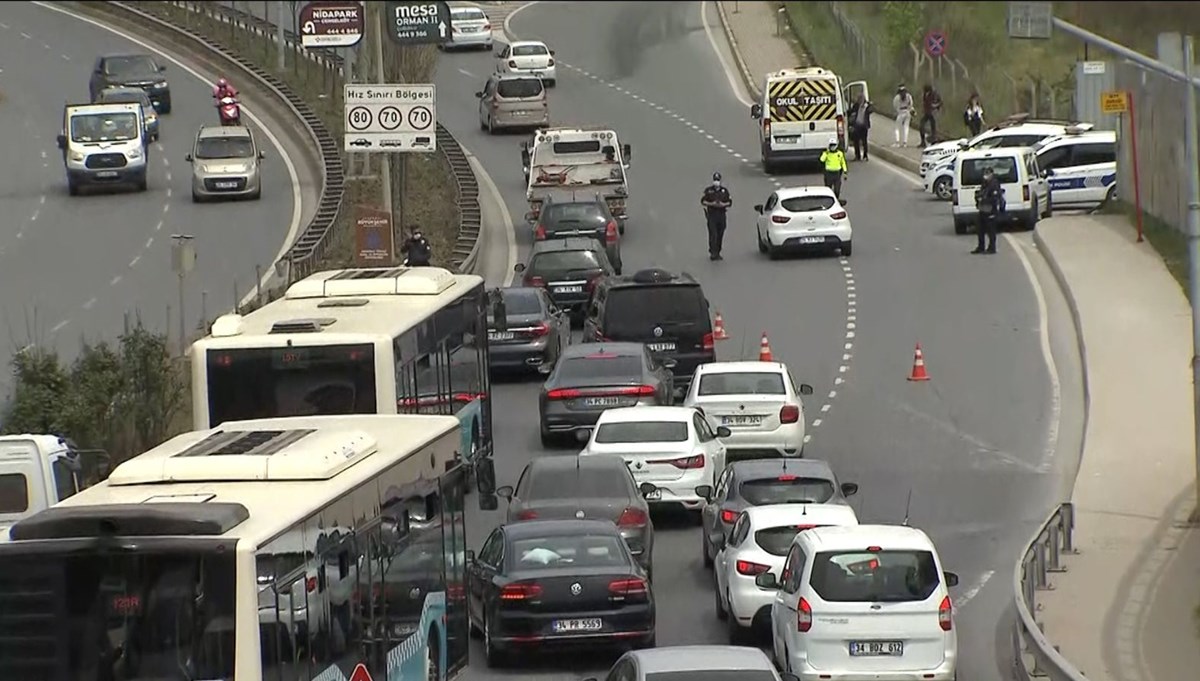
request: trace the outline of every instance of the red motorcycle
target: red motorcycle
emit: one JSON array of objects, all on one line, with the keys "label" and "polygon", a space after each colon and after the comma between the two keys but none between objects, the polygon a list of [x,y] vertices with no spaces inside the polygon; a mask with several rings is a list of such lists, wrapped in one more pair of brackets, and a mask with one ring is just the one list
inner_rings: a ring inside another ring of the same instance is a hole
[{"label": "red motorcycle", "polygon": [[224,126],[234,126],[241,125],[240,114],[240,104],[236,98],[232,96],[226,95],[218,100],[217,107],[221,125]]}]

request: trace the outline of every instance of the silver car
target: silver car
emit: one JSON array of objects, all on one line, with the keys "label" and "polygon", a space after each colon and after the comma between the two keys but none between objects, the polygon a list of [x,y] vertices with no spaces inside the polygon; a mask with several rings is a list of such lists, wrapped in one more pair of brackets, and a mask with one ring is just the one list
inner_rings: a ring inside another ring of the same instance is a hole
[{"label": "silver car", "polygon": [[261,192],[260,162],[265,156],[258,146],[252,132],[245,126],[202,126],[196,136],[193,151],[185,157],[192,166],[192,197],[195,202],[211,199],[230,198],[260,199]]},{"label": "silver car", "polygon": [[[681,679],[714,681],[799,681],[795,676],[785,673],[781,675],[776,671],[772,662],[762,650],[752,647],[705,645],[684,645],[628,652],[618,659],[605,678],[623,681],[646,681],[650,679]],[[594,677],[584,681],[598,681]]]}]

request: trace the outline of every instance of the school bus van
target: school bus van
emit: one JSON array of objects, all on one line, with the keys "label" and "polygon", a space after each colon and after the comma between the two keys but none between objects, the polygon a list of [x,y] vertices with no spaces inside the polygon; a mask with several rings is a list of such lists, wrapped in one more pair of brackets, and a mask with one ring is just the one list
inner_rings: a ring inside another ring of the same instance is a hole
[{"label": "school bus van", "polygon": [[769,73],[765,76],[759,101],[751,105],[751,116],[758,121],[762,164],[765,172],[771,172],[785,163],[815,163],[827,147],[831,137],[836,137],[843,151],[848,145],[847,112],[851,103],[859,93],[869,96],[866,81],[845,82],[833,72],[820,67],[798,67]]}]

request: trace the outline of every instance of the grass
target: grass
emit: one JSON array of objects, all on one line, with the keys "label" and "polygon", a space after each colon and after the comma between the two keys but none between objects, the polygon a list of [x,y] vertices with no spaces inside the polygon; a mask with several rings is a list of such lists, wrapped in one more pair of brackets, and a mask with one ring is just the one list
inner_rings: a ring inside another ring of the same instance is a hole
[{"label": "grass", "polygon": [[[1146,239],[1163,260],[1169,272],[1178,283],[1187,297],[1189,289],[1188,248],[1186,235],[1149,213],[1142,211],[1143,223],[1143,234]],[[1132,229],[1136,223],[1136,214],[1134,206],[1126,202],[1118,201],[1103,211],[1108,214],[1120,214],[1127,218]]]}]

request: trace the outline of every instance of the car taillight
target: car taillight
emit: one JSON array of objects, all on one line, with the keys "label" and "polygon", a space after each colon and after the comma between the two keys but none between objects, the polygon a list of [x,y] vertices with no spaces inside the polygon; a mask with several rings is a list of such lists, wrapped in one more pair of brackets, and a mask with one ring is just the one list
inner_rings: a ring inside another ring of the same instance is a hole
[{"label": "car taillight", "polygon": [[763,130],[764,136],[769,138],[771,133],[771,123],[769,119],[763,118]]},{"label": "car taillight", "polygon": [[580,397],[581,391],[574,389],[553,389],[547,392],[547,399],[552,400],[559,400],[574,399]]},{"label": "car taillight", "polygon": [[534,236],[535,240],[545,240],[547,236],[547,232],[544,226],[538,223],[534,230]]},{"label": "car taillight", "polygon": [[1022,196],[1024,201],[1028,201],[1030,198],[1030,188],[1027,184],[1022,187]]},{"label": "car taillight", "polygon": [[517,519],[522,521],[529,520],[534,520],[538,518],[538,514],[535,510],[526,509],[520,511],[517,515]]},{"label": "car taillight", "polygon": [[950,596],[944,597],[939,606],[938,615],[939,625],[942,630],[947,632],[951,631],[953,626],[952,619],[952,604]]},{"label": "car taillight", "polygon": [[795,405],[785,405],[780,410],[779,414],[780,422],[784,424],[789,424],[798,422],[800,415],[800,408]]},{"label": "car taillight", "polygon": [[841,220],[847,218],[847,213],[844,211],[838,211],[838,212],[831,214],[830,217],[833,220]]},{"label": "car taillight", "polygon": [[505,586],[501,589],[499,597],[501,601],[520,601],[533,600],[541,596],[542,592],[542,587],[536,583],[530,582],[517,582]]},{"label": "car taillight", "polygon": [[509,60],[507,65],[511,68],[516,68],[517,66],[515,60]]},{"label": "car taillight", "polygon": [[837,125],[837,132],[839,140],[839,145],[845,134],[845,117],[840,115],[836,117]]},{"label": "car taillight", "polygon": [[773,215],[771,219],[773,223],[780,224],[785,224],[789,222],[791,218],[789,216]]},{"label": "car taillight", "polygon": [[610,339],[603,335],[600,329],[594,329],[593,334],[593,339],[596,341],[609,341]]},{"label": "car taillight", "polygon": [[645,599],[648,593],[648,585],[646,580],[636,577],[629,577],[612,580],[608,587],[611,597],[615,599]]},{"label": "car taillight", "polygon": [[548,60],[548,66],[552,66],[551,67],[555,65],[555,60],[552,58]]},{"label": "car taillight", "polygon": [[715,350],[715,337],[714,333],[710,332],[705,334],[704,335],[702,341],[702,349],[708,351]]},{"label": "car taillight", "polygon": [[645,511],[638,508],[629,507],[625,509],[619,518],[616,523],[618,527],[643,527],[648,524],[649,518]]},{"label": "car taillight", "polygon": [[736,520],[738,516],[737,512],[732,510],[726,509],[721,510],[721,519],[723,523],[728,524],[733,524]]},{"label": "car taillight", "polygon": [[538,276],[531,276],[526,279],[527,285],[531,287],[542,287],[545,285],[545,281],[542,277]]},{"label": "car taillight", "polygon": [[649,397],[657,394],[656,387],[647,385],[613,388],[603,388],[583,390],[574,388],[567,388],[553,389],[547,392],[547,398],[552,400],[573,399],[585,396]]},{"label": "car taillight", "polygon": [[310,593],[316,591],[318,585],[318,581],[316,577],[308,577],[306,580],[306,591]]},{"label": "car taillight", "polygon": [[692,456],[668,460],[653,461],[649,463],[668,463],[682,470],[697,469],[702,469],[705,465],[705,456],[702,454]]},{"label": "car taillight", "polygon": [[618,237],[618,227],[616,221],[609,221],[606,226],[605,237],[607,244],[616,244]]},{"label": "car taillight", "polygon": [[585,290],[589,293],[593,291],[595,287],[603,277],[603,273],[598,273],[588,278],[585,284]]},{"label": "car taillight", "polygon": [[486,24],[484,24],[482,28],[483,31],[491,31],[492,27],[490,23]]},{"label": "car taillight", "polygon": [[769,566],[742,560],[737,560],[735,566],[736,570],[739,574],[747,576],[754,576],[766,572],[770,569]]},{"label": "car taillight", "polygon": [[538,324],[528,329],[527,333],[534,337],[542,337],[548,335],[551,330],[549,325],[545,322],[539,322]]},{"label": "car taillight", "polygon": [[811,628],[813,619],[811,607],[805,598],[801,597],[799,601],[797,609],[797,619],[796,626],[799,633],[807,633]]}]

